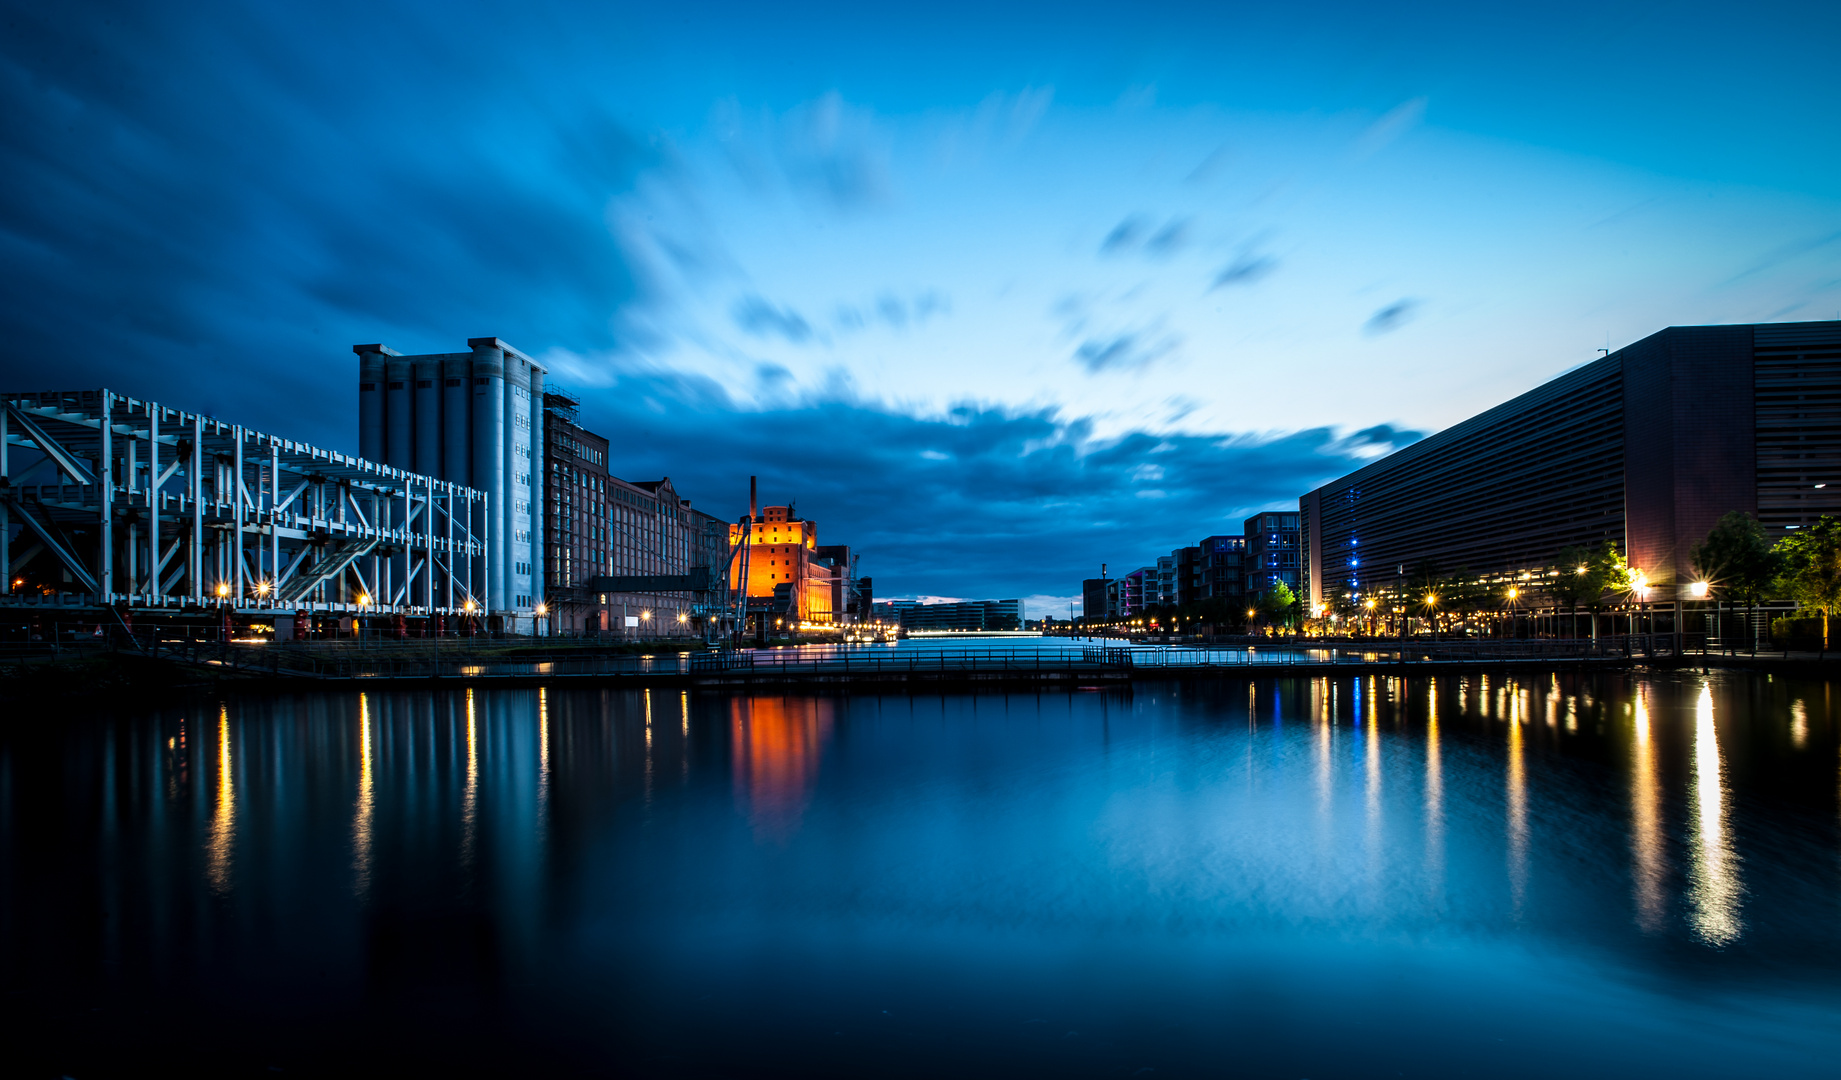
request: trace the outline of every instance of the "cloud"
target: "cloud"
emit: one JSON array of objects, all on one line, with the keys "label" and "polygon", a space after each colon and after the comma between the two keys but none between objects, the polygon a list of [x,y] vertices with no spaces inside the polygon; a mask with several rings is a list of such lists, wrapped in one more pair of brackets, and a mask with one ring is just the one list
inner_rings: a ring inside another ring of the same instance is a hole
[{"label": "cloud", "polygon": [[1809,237],[1780,246],[1762,255],[1745,269],[1728,280],[1725,284],[1732,285],[1748,277],[1762,273],[1807,254],[1815,252],[1841,241],[1841,232],[1831,232]]},{"label": "cloud", "polygon": [[801,344],[813,339],[813,329],[805,318],[790,308],[777,307],[758,295],[749,295],[737,301],[731,312],[732,319],[741,330],[756,336],[779,335],[791,343]]},{"label": "cloud", "polygon": [[1421,304],[1417,299],[1403,298],[1376,311],[1364,324],[1363,332],[1370,336],[1376,336],[1396,330],[1414,318]]},{"label": "cloud", "polygon": [[851,303],[838,304],[834,321],[840,329],[848,331],[862,330],[874,322],[898,331],[925,324],[933,318],[949,314],[952,309],[951,298],[939,290],[928,290],[915,295],[911,300],[891,291],[882,292],[871,302],[863,306]]},{"label": "cloud", "polygon": [[1084,367],[1090,375],[1109,371],[1141,369],[1169,354],[1180,344],[1180,337],[1149,331],[1130,331],[1113,335],[1088,339],[1075,348],[1074,359]]},{"label": "cloud", "polygon": [[1218,274],[1210,286],[1211,290],[1229,286],[1255,284],[1277,269],[1278,263],[1274,257],[1263,255],[1242,255]]},{"label": "cloud", "polygon": [[[541,72],[512,57],[462,79],[439,78],[435,44],[450,35],[439,18],[378,17],[375,35],[347,33],[353,13],[332,5],[295,13],[283,30],[254,8],[233,20],[210,8],[121,8],[105,16],[14,10],[0,42],[0,113],[8,118],[0,145],[1,331],[10,344],[0,374],[9,385],[40,385],[47,355],[82,382],[230,416],[305,439],[344,446],[356,424],[342,374],[355,371],[351,343],[382,340],[406,352],[459,350],[468,336],[495,334],[530,349],[549,342],[597,354],[626,344],[625,314],[647,303],[651,267],[635,259],[607,217],[608,204],[662,166],[662,149],[592,102],[561,96],[533,102],[545,123],[509,122],[495,105]],[[365,69],[382,50],[403,62],[388,80],[355,80],[334,74]],[[434,112],[471,118],[467,124],[424,125],[412,119]],[[676,258],[696,259],[693,240],[681,237]]]},{"label": "cloud", "polygon": [[1353,156],[1358,160],[1372,156],[1415,128],[1422,122],[1428,104],[1426,97],[1416,97],[1398,105],[1367,127],[1354,143]]},{"label": "cloud", "polygon": [[1132,215],[1124,219],[1103,238],[1098,252],[1103,256],[1118,256],[1140,248],[1151,258],[1167,258],[1184,248],[1190,240],[1192,220],[1188,218],[1172,218],[1153,234],[1148,219],[1141,215]]},{"label": "cloud", "polygon": [[886,202],[892,193],[889,159],[889,140],[871,111],[847,104],[839,93],[831,91],[770,121],[774,158],[791,186],[836,211],[858,211]]},{"label": "cloud", "polygon": [[1191,223],[1190,219],[1182,218],[1171,220],[1146,242],[1147,253],[1157,257],[1168,257],[1181,249],[1188,242]]},{"label": "cloud", "polygon": [[1141,216],[1134,215],[1126,218],[1111,230],[1103,240],[1099,248],[1101,255],[1117,255],[1136,247],[1148,230],[1148,222]]},{"label": "cloud", "polygon": [[[1069,594],[1103,562],[1134,567],[1206,535],[1239,531],[1243,518],[1260,509],[1296,504],[1298,495],[1420,436],[1384,425],[1349,433],[1326,428],[1275,434],[1182,434],[1139,432],[1096,439],[1092,419],[1048,409],[1016,409],[966,402],[938,412],[915,412],[883,403],[825,393],[792,398],[764,408],[742,408],[714,381],[656,370],[624,369],[615,384],[591,391],[580,415],[590,430],[621,433],[611,463],[617,476],[670,476],[696,507],[731,520],[745,509],[748,473],[757,473],[768,504],[796,497],[801,511],[817,520],[821,543],[850,543],[882,596],[930,594],[988,598]],[[928,521],[929,543],[916,546],[911,530],[913,521]]]}]

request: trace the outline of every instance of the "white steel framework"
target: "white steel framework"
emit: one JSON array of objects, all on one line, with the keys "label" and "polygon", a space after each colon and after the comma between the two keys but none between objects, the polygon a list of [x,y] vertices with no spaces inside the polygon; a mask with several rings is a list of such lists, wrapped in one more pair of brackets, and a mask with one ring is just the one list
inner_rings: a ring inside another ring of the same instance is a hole
[{"label": "white steel framework", "polygon": [[250,430],[209,417],[101,390],[5,394],[0,416],[0,603],[21,604],[24,569],[43,554],[61,567],[60,581],[32,590],[86,594],[99,604],[180,609],[211,604],[251,612],[283,612],[303,608],[361,613],[485,613],[492,610],[484,491]]}]

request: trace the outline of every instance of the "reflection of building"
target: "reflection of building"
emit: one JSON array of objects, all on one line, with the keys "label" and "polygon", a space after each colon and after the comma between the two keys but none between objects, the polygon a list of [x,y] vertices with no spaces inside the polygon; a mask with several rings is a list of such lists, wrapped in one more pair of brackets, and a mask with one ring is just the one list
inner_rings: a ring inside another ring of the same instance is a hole
[{"label": "reflection of building", "polygon": [[760,696],[731,699],[730,716],[735,785],[738,797],[746,796],[749,817],[758,838],[787,841],[797,830],[815,784],[822,753],[833,726],[832,703],[824,699]]},{"label": "reflection of building", "polygon": [[1024,613],[1022,601],[1018,599],[971,601],[914,605],[902,611],[900,617],[902,629],[910,630],[959,630],[1010,631],[1023,629]]},{"label": "reflection of building", "polygon": [[[815,522],[798,518],[790,506],[766,506],[752,527],[745,558],[737,558],[731,572],[731,588],[743,589],[744,566],[746,575],[745,589],[750,611],[769,611],[776,617],[799,622],[826,623],[833,622],[833,566],[818,557]],[[742,543],[742,525],[732,526],[732,543]]]},{"label": "reflection of building", "polygon": [[532,608],[542,581],[543,480],[542,441],[535,435],[546,369],[494,337],[469,339],[470,352],[402,356],[380,343],[353,346],[359,357],[359,457],[391,467],[482,490],[488,495],[474,532],[485,537],[488,552],[473,576],[493,611]]},{"label": "reflection of building", "polygon": [[1275,585],[1283,582],[1296,594],[1300,580],[1300,543],[1299,514],[1295,512],[1266,512],[1249,517],[1245,523],[1245,588],[1248,595],[1262,594]]},{"label": "reflection of building", "polygon": [[1673,587],[1693,580],[1688,552],[1727,511],[1754,513],[1774,539],[1841,508],[1841,321],[1669,328],[1599,359],[1303,495],[1311,603],[1392,584],[1427,560],[1440,575],[1463,569],[1491,577],[1546,572],[1564,546],[1614,542],[1669,602],[1679,598]]}]

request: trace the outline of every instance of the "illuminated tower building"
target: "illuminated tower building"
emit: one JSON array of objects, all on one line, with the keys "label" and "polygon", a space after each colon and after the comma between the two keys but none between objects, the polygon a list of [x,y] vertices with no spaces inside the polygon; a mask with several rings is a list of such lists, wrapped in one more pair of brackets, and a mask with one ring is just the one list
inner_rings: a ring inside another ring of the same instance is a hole
[{"label": "illuminated tower building", "polygon": [[[731,573],[731,588],[742,589],[746,572],[745,591],[750,611],[771,611],[774,617],[793,622],[829,623],[833,621],[833,568],[818,558],[815,522],[797,518],[790,506],[765,506],[751,527],[745,559],[736,558]],[[731,543],[742,543],[742,525],[731,526]]]}]

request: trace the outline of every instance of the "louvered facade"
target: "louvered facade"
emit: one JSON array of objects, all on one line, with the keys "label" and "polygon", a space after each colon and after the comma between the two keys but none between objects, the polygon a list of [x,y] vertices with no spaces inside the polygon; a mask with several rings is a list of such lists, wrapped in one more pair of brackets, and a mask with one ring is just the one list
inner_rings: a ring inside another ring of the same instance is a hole
[{"label": "louvered facade", "polygon": [[1614,541],[1666,596],[1692,576],[1687,553],[1726,511],[1755,512],[1776,537],[1825,513],[1841,514],[1841,322],[1668,328],[1310,492],[1300,499],[1307,595],[1312,604],[1345,600],[1393,585],[1427,561],[1441,576],[1465,572],[1497,579],[1538,578],[1564,546]]}]

